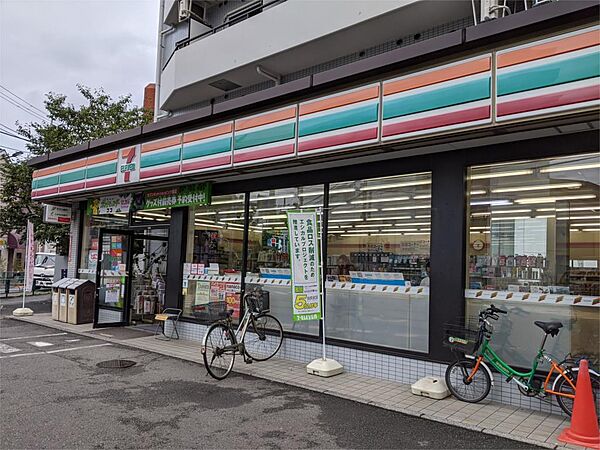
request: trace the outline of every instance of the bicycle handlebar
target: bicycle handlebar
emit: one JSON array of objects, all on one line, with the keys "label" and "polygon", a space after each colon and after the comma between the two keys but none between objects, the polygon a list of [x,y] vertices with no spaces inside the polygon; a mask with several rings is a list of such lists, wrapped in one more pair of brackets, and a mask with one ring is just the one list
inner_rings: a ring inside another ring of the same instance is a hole
[{"label": "bicycle handlebar", "polygon": [[498,313],[507,314],[507,311],[496,307],[492,304],[489,309],[490,309],[492,313]]}]

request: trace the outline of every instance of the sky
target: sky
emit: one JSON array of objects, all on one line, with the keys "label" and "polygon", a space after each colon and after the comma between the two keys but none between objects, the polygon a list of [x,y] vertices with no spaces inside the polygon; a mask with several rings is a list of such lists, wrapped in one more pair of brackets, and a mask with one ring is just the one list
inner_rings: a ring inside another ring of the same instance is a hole
[{"label": "sky", "polygon": [[[10,132],[6,127],[16,130],[15,122],[25,123],[40,121],[38,117],[17,107],[5,98],[10,98],[14,103],[25,104],[10,94],[7,89],[30,104],[25,107],[39,114],[33,107],[44,110],[43,102],[48,91],[67,95],[67,101],[76,105],[83,101],[77,90],[76,84],[81,84],[94,88],[102,88],[114,98],[132,93],[132,102],[139,107],[142,103],[144,87],[155,80],[159,0],[0,0],[0,125],[0,131]],[[0,147],[10,152],[26,149],[24,141],[0,134]]]}]

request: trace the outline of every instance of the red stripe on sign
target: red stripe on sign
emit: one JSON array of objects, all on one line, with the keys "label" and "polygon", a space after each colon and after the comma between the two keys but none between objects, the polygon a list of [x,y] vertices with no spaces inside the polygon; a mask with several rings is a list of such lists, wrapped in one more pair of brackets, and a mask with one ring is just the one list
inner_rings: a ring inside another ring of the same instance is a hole
[{"label": "red stripe on sign", "polygon": [[79,183],[73,184],[65,186],[60,186],[59,189],[60,192],[68,192],[85,188],[85,182],[81,182]]},{"label": "red stripe on sign", "polygon": [[449,113],[391,124],[383,126],[382,136],[390,136],[423,130],[431,129],[485,119],[490,117],[490,106],[483,106]]},{"label": "red stripe on sign", "polygon": [[231,164],[231,155],[225,156],[203,160],[201,160],[182,164],[182,172],[184,172],[219,166],[227,165]]},{"label": "red stripe on sign", "polygon": [[252,151],[241,153],[234,153],[234,163],[238,163],[252,161],[274,157],[286,155],[294,153],[294,148],[295,144],[294,143],[260,150]]},{"label": "red stripe on sign", "polygon": [[96,187],[108,185],[117,183],[116,182],[116,176],[112,176],[112,177],[101,179],[89,181],[86,181],[86,188]]},{"label": "red stripe on sign", "polygon": [[521,99],[497,104],[497,112],[498,116],[502,116],[524,112],[539,110],[547,108],[561,106],[588,101],[600,99],[600,85],[591,86],[543,95],[531,98]]},{"label": "red stripe on sign", "polygon": [[57,219],[59,223],[70,223],[71,219],[68,217],[58,217],[58,219]]},{"label": "red stripe on sign", "polygon": [[32,197],[36,197],[54,194],[58,193],[58,187],[52,187],[50,188],[37,190],[32,193]]},{"label": "red stripe on sign", "polygon": [[299,142],[298,147],[298,151],[301,152],[319,149],[323,149],[334,146],[358,142],[377,138],[377,128],[371,128],[369,129],[361,130],[327,137]]},{"label": "red stripe on sign", "polygon": [[140,173],[140,179],[150,178],[155,177],[173,174],[180,173],[180,165],[175,165],[177,166],[161,167],[153,169],[142,170]]}]

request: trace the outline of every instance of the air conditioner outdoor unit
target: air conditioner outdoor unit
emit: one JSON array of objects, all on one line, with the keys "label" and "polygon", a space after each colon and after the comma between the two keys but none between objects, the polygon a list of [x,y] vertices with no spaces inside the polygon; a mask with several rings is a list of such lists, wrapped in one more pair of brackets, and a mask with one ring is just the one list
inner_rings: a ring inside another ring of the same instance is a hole
[{"label": "air conditioner outdoor unit", "polygon": [[178,7],[178,19],[180,23],[189,19],[191,15],[191,0],[179,0]]}]

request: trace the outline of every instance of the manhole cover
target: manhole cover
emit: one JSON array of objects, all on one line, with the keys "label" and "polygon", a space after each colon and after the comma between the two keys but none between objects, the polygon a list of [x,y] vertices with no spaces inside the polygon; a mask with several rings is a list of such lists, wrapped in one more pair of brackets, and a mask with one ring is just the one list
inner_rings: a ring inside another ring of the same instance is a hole
[{"label": "manhole cover", "polygon": [[137,363],[136,362],[131,360],[117,359],[113,359],[115,360],[108,360],[97,363],[97,367],[104,368],[128,368],[133,366]]}]

